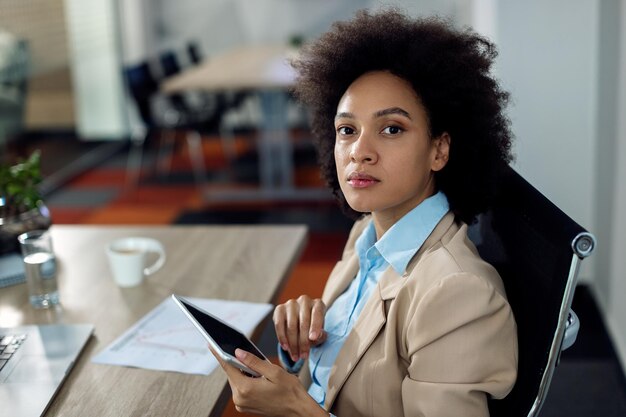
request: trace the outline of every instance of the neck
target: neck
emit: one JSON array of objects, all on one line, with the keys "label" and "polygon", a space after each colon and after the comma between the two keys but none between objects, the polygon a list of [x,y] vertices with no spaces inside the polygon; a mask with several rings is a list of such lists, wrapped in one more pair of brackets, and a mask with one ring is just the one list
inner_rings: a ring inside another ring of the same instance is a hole
[{"label": "neck", "polygon": [[390,227],[397,222],[400,218],[391,217],[380,214],[375,212],[371,214],[374,226],[376,233],[376,240],[378,241]]},{"label": "neck", "polygon": [[376,211],[371,213],[376,233],[376,239],[379,240],[384,234],[390,228],[399,220],[410,211],[416,207],[428,198],[434,195],[436,191],[434,187],[418,199],[402,206],[389,210],[384,210]]}]

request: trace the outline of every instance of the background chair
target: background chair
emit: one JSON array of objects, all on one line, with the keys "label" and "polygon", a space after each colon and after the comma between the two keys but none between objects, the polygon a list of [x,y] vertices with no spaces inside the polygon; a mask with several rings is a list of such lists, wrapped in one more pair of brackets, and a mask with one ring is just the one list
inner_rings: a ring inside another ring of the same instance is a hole
[{"label": "background chair", "polygon": [[[163,52],[159,57],[159,61],[162,78],[170,77],[179,73],[182,69],[175,52],[171,51]],[[169,94],[167,97],[168,101],[182,114],[190,114],[191,111],[198,111],[192,108],[186,101],[182,94]]]},{"label": "background chair", "polygon": [[[504,400],[490,400],[490,412],[493,417],[537,416],[544,401],[562,349],[573,343],[578,324],[575,316],[569,314],[581,260],[590,255],[595,245],[595,238],[558,208],[511,168],[507,167],[502,178],[502,186],[492,210],[480,217],[478,223],[471,226],[469,233],[482,257],[496,267],[502,278],[518,325],[519,353],[519,369],[517,381],[512,391]],[[564,342],[568,319],[572,325],[566,342]]]},{"label": "background chair", "polygon": [[[241,119],[248,129],[251,125],[255,125],[254,121],[254,117],[245,111],[247,100],[253,99],[255,95],[254,91],[238,91],[234,92],[218,92],[211,94],[221,110],[225,113],[229,110],[240,110],[244,107],[244,115],[238,118]],[[231,164],[235,157],[234,132],[236,124],[222,118],[219,127],[219,132],[223,139],[227,158]],[[195,66],[209,59],[201,52],[200,46],[195,42],[189,42],[186,46],[187,60]],[[207,100],[208,93],[205,92],[200,95],[201,100]]]},{"label": "background chair", "polygon": [[[221,145],[229,167],[231,166],[236,156],[236,151],[234,133],[234,128],[229,125],[228,120],[224,117],[229,111],[240,109],[249,95],[244,92],[225,92],[190,91],[183,93],[168,94],[167,98],[172,106],[182,115],[186,116],[183,128],[187,129],[188,135],[212,135],[219,134]],[[205,60],[197,44],[189,43],[184,51],[175,51],[171,50],[163,52],[159,57],[159,61],[161,73],[164,78],[171,77],[181,72],[199,65]],[[168,150],[172,148],[172,136],[162,136],[161,142],[169,140],[166,144]],[[179,58],[184,55],[185,51],[187,56],[187,60],[191,63],[191,67],[181,64]],[[169,169],[170,158],[166,158],[164,168]],[[160,151],[165,149],[164,145],[159,147]]]},{"label": "background chair", "polygon": [[163,73],[163,75],[167,77],[173,75],[181,71],[181,66],[178,61],[178,59],[175,52],[171,51],[167,51],[160,55],[159,59]]},{"label": "background chair", "polygon": [[187,52],[190,62],[191,62],[196,65],[198,64],[202,61],[203,57],[198,44],[194,42],[189,42],[186,47]]},{"label": "background chair", "polygon": [[[205,92],[195,91],[183,93],[172,93],[167,95],[167,99],[174,108],[184,115],[188,116],[187,124],[191,127],[191,123],[195,123],[194,128],[200,130],[217,130],[221,117],[227,106],[221,94],[210,94]],[[181,64],[177,52],[169,50],[162,53],[159,57],[159,61],[161,78],[167,78],[175,75],[186,69]],[[194,54],[200,54],[197,50]],[[194,62],[194,66],[198,63]]]},{"label": "background chair", "polygon": [[[195,131],[190,129],[191,113],[185,114],[185,110],[178,103],[182,98],[171,98],[158,93],[159,84],[153,75],[147,61],[134,66],[126,68],[124,72],[129,92],[137,109],[139,115],[145,127],[145,133],[133,139],[133,145],[128,159],[127,176],[127,183],[137,184],[139,178],[143,156],[143,149],[149,137],[154,135],[160,137],[160,148],[164,140],[176,138],[176,132],[180,130],[187,130],[185,137],[188,144],[190,157],[196,180],[199,186],[205,183],[206,177],[200,135]],[[159,149],[158,164],[161,154],[161,149]]]}]

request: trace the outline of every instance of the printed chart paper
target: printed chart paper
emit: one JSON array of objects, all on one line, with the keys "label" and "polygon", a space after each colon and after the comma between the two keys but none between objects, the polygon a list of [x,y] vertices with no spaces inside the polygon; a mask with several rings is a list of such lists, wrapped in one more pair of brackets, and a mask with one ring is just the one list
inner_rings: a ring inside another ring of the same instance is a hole
[{"label": "printed chart paper", "polygon": [[[93,363],[134,367],[157,370],[206,375],[210,374],[219,365],[208,349],[207,342],[170,297],[169,297],[108,346],[92,358]],[[273,308],[272,304],[267,304],[184,297],[190,302],[226,322],[248,336]]]}]

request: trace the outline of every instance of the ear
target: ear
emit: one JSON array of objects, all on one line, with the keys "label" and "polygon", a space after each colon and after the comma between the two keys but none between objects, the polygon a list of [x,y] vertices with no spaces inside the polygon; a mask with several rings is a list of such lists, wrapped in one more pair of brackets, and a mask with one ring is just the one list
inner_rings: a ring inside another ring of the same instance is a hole
[{"label": "ear", "polygon": [[436,172],[439,171],[445,167],[448,161],[449,157],[450,144],[451,140],[450,136],[446,131],[439,136],[432,140],[433,153],[433,157],[431,161],[431,170]]}]

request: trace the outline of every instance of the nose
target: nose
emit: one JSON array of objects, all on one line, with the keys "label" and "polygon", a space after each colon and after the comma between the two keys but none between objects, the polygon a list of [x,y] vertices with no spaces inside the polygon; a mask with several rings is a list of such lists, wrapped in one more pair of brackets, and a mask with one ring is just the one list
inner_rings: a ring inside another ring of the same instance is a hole
[{"label": "nose", "polygon": [[366,163],[371,164],[377,162],[377,153],[370,137],[366,134],[362,134],[352,143],[350,151],[350,158],[352,162],[361,163]]}]

